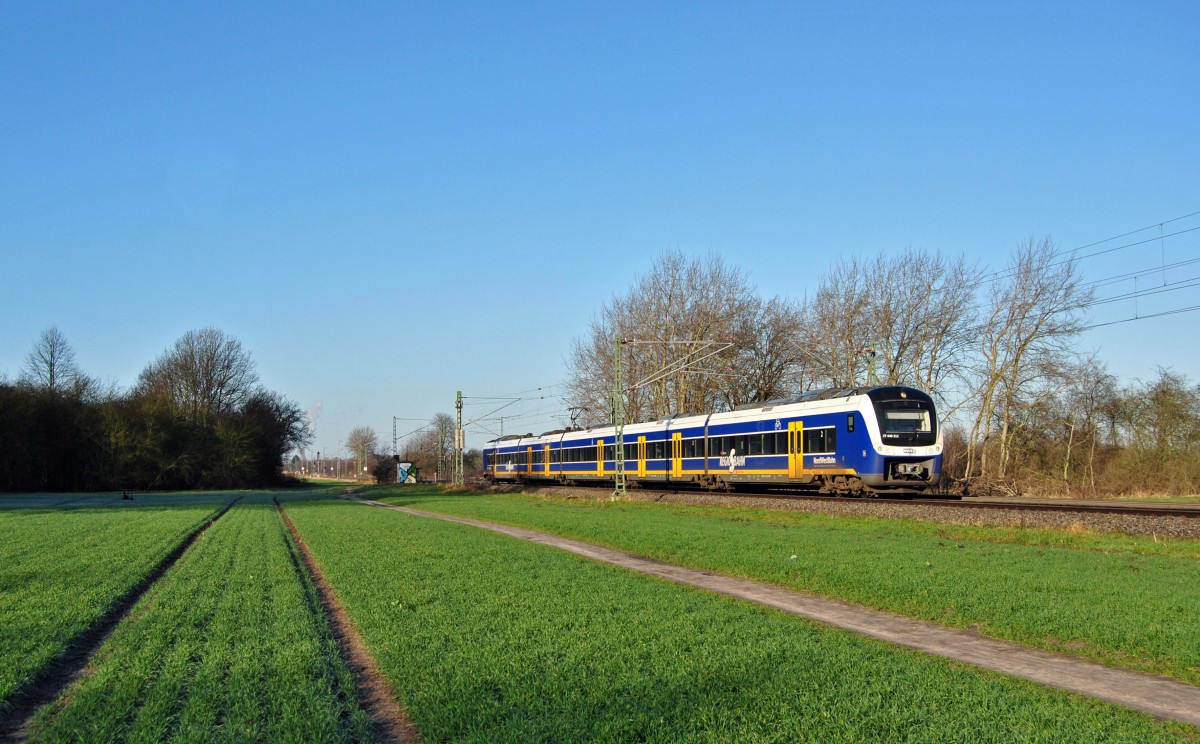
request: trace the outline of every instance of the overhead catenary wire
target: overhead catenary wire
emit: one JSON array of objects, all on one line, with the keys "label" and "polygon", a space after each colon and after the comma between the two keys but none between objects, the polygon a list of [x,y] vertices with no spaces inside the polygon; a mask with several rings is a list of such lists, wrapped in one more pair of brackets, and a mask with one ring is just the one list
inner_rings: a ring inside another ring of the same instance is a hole
[{"label": "overhead catenary wire", "polygon": [[[1079,262],[1086,259],[1108,254],[1122,250],[1159,241],[1163,239],[1200,231],[1200,225],[1161,236],[1157,236],[1143,240],[1133,242],[1083,255],[1073,255],[1069,258],[1049,264],[1050,267]],[[1004,279],[1010,278],[1015,275],[1016,269],[1009,267],[980,277],[979,285]],[[1075,248],[1068,251],[1062,251],[1055,253],[1052,257],[1057,257],[1078,251],[1084,248]],[[1095,245],[1108,241],[1101,241],[1090,245]]]},{"label": "overhead catenary wire", "polygon": [[[1165,240],[1200,231],[1200,226],[1188,227],[1169,233],[1164,232],[1164,226],[1194,217],[1200,216],[1200,211],[1194,211],[1183,215],[1153,223],[1137,229],[1052,254],[1052,258],[1071,256],[1063,260],[1050,263],[1051,267],[1074,263],[1124,250],[1158,242],[1160,249],[1160,265],[1080,283],[1082,287],[1099,288],[1123,281],[1134,280],[1135,286],[1133,291],[1110,297],[1096,298],[1073,309],[1081,310],[1122,300],[1135,300],[1139,298],[1192,287],[1197,285],[1187,284],[1191,279],[1168,282],[1167,272],[1200,262],[1200,258],[1185,259],[1170,264],[1166,263]],[[1134,317],[1115,321],[1084,326],[1081,330],[1088,330],[1114,324],[1189,312],[1191,307],[1142,315],[1135,313]],[[1120,245],[1079,255],[1081,251],[1135,235],[1156,228],[1159,234],[1146,239],[1127,242]],[[1015,276],[1016,267],[1008,267],[980,277],[975,287]],[[1136,289],[1136,279],[1156,273],[1162,273],[1163,281],[1159,286]]]},{"label": "overhead catenary wire", "polygon": [[1080,330],[1087,330],[1141,320],[1186,313],[1200,310],[1200,305],[1196,305],[1190,307],[1182,308],[1130,318],[1090,325]]}]

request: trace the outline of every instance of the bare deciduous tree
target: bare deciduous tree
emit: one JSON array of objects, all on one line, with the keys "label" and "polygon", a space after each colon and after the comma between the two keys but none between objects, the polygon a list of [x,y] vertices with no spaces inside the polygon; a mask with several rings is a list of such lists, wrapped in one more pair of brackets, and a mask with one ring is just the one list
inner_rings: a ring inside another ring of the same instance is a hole
[{"label": "bare deciduous tree", "polygon": [[946,400],[950,381],[962,375],[967,364],[975,316],[974,294],[978,281],[977,273],[968,267],[964,258],[950,260],[910,248],[894,257],[879,256],[866,272],[866,292],[869,317],[867,326],[873,333],[872,348],[880,356],[881,380],[885,384],[914,386]]},{"label": "bare deciduous tree", "polygon": [[[979,367],[976,371],[977,407],[967,459],[966,476],[971,478],[977,457],[980,474],[1005,477],[1009,464],[1011,442],[1019,424],[1018,413],[1039,396],[1038,389],[1069,357],[1069,342],[1083,329],[1082,311],[1091,300],[1092,292],[1080,285],[1075,260],[1057,255],[1053,242],[1046,238],[1039,243],[1032,240],[1016,248],[1008,270],[991,282],[985,320],[978,330]],[[997,443],[996,463],[989,462],[986,444],[994,435]]]},{"label": "bare deciduous tree", "polygon": [[86,379],[76,364],[74,351],[65,337],[55,326],[51,326],[43,331],[33,348],[27,356],[19,381],[33,387],[59,393],[72,388],[82,381]]},{"label": "bare deciduous tree", "polygon": [[356,479],[360,477],[368,465],[368,461],[378,445],[378,435],[371,427],[360,426],[351,430],[347,436],[346,443],[347,448],[354,454],[356,463],[355,474]]},{"label": "bare deciduous tree", "polygon": [[704,259],[689,259],[678,251],[666,251],[657,258],[649,272],[641,276],[625,296],[614,296],[591,324],[587,337],[574,343],[569,365],[568,398],[573,405],[595,412],[592,424],[607,419],[614,369],[615,342],[618,336],[638,340],[638,344],[624,346],[623,378],[633,385],[675,365],[680,368],[628,393],[627,415],[631,418],[655,418],[679,412],[710,410],[719,405],[721,394],[720,375],[731,373],[737,354],[732,350],[700,360],[704,353],[695,342],[728,343],[755,308],[755,297],[742,272],[729,266],[715,255]]},{"label": "bare deciduous tree", "polygon": [[167,399],[190,419],[203,423],[216,415],[239,409],[253,394],[258,378],[252,358],[238,340],[213,327],[188,332],[141,373],[137,388],[142,393]]},{"label": "bare deciduous tree", "polygon": [[447,413],[437,413],[429,423],[405,442],[404,456],[418,464],[426,474],[437,479],[443,479],[452,471],[452,460],[454,449],[454,418]]},{"label": "bare deciduous tree", "polygon": [[847,389],[868,382],[868,367],[873,355],[880,383],[913,385],[946,400],[950,381],[961,374],[967,363],[974,313],[974,292],[978,279],[962,257],[949,261],[940,256],[909,249],[896,256],[879,256],[869,263],[854,259],[840,261],[821,282],[813,299],[806,304],[804,328],[797,341],[808,374],[820,384]]},{"label": "bare deciduous tree", "polygon": [[870,300],[867,291],[869,269],[857,259],[839,261],[827,276],[823,277],[813,298],[804,305],[804,332],[798,342],[808,376],[823,384],[840,388],[849,388],[865,382],[866,358],[862,352],[873,344],[878,332],[870,317]]},{"label": "bare deciduous tree", "polygon": [[735,333],[732,365],[727,374],[719,378],[722,403],[729,408],[752,402],[761,402],[786,396],[796,391],[800,384],[801,352],[795,341],[803,326],[803,313],[795,303],[779,297],[766,301],[755,299],[750,302],[745,315],[739,318]]},{"label": "bare deciduous tree", "polygon": [[1065,404],[1062,418],[1069,422],[1069,436],[1064,457],[1063,481],[1069,483],[1071,474],[1070,467],[1073,457],[1072,451],[1076,441],[1081,449],[1086,445],[1086,453],[1083,457],[1083,470],[1089,488],[1095,490],[1097,484],[1096,471],[1096,461],[1101,429],[1105,418],[1105,412],[1113,409],[1120,399],[1116,380],[1103,363],[1094,357],[1079,360],[1066,371],[1068,383],[1065,395]]}]

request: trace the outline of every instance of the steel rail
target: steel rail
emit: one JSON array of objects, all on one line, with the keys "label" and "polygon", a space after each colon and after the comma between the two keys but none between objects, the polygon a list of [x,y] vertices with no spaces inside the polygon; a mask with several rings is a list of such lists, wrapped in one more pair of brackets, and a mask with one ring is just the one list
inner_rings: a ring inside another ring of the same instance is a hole
[{"label": "steel rail", "polygon": [[[638,488],[632,492],[647,496],[690,495],[704,495],[732,499],[763,499],[785,501],[811,501],[820,503],[871,504],[883,504],[899,506],[929,506],[947,508],[1008,510],[1014,511],[1107,514],[1200,518],[1200,504],[1181,504],[1177,506],[1165,506],[1160,503],[1143,504],[1131,503],[1107,504],[1070,502],[1054,503],[1042,501],[1021,502],[1008,500],[996,501],[971,497],[921,498],[854,497],[822,495],[808,493],[772,491],[760,492],[738,491],[717,491],[689,488],[674,489]],[[594,491],[597,487],[577,484],[572,486],[526,483],[521,488],[535,492],[540,488],[567,489]]]}]

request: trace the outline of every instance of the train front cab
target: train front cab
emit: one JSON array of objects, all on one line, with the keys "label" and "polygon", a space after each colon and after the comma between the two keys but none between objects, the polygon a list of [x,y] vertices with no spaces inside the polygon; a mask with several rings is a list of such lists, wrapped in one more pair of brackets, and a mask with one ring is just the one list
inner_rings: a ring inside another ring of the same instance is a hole
[{"label": "train front cab", "polygon": [[866,392],[866,400],[859,409],[868,423],[872,447],[861,477],[866,484],[878,490],[922,490],[936,486],[941,478],[943,440],[934,402],[929,395],[913,388],[899,387],[878,387]]}]

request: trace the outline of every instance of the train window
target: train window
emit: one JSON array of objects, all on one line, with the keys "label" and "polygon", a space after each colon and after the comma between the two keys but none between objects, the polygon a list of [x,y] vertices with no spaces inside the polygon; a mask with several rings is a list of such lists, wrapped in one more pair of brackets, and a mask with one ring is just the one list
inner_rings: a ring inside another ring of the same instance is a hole
[{"label": "train window", "polygon": [[804,450],[805,454],[819,453],[831,453],[836,451],[836,428],[826,428],[807,430],[804,431]]},{"label": "train window", "polygon": [[607,461],[611,460],[615,460],[615,445],[610,444],[604,446],[604,459]]},{"label": "train window", "polygon": [[752,455],[758,455],[763,453],[763,439],[762,435],[753,435],[749,437],[748,444],[747,454]]},{"label": "train window", "polygon": [[932,401],[922,399],[915,394],[911,397],[906,396],[902,390],[900,399],[884,400],[876,400],[874,406],[884,444],[896,446],[926,446],[934,444],[937,438],[936,419]]},{"label": "train window", "polygon": [[931,431],[929,412],[921,410],[886,410],[884,418],[884,428],[885,432],[908,433],[926,433]]},{"label": "train window", "polygon": [[847,432],[854,432],[855,428],[855,414],[851,413],[847,415]]},{"label": "train window", "polygon": [[682,457],[698,457],[699,440],[695,439],[688,439],[683,441],[683,450]]}]

